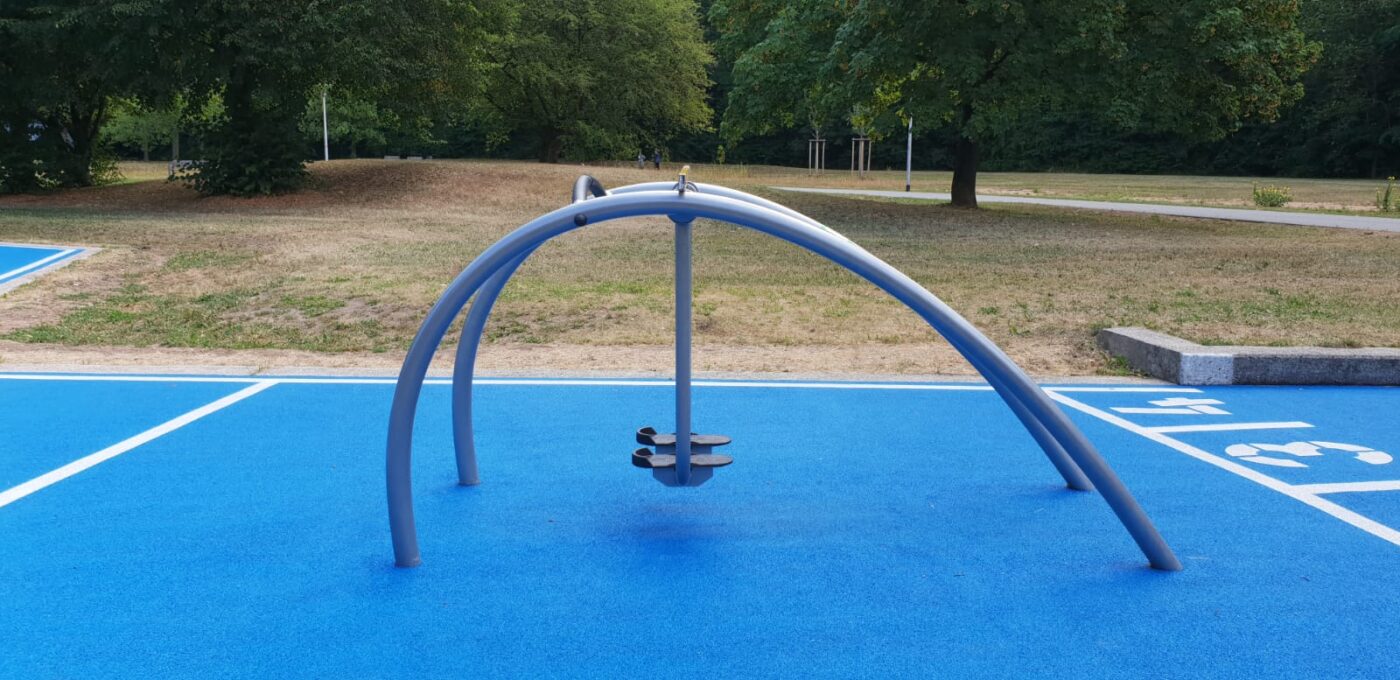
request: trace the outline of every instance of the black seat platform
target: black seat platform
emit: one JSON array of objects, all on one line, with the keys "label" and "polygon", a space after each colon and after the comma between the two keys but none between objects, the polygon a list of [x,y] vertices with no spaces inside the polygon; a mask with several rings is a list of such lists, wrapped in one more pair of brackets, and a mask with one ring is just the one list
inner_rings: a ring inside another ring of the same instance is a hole
[{"label": "black seat platform", "polygon": [[[640,448],[632,454],[632,464],[637,467],[651,469],[674,468],[676,464],[676,456],[672,454],[654,454],[650,449]],[[733,462],[733,457],[715,454],[694,454],[690,459],[692,467],[710,468],[727,466]]]},{"label": "black seat platform", "polygon": [[633,452],[631,458],[634,466],[651,470],[654,477],[667,486],[699,486],[712,477],[715,468],[731,465],[733,457],[712,453],[713,448],[731,443],[731,439],[725,435],[690,434],[690,468],[684,484],[679,480],[680,472],[677,466],[677,436],[672,433],[658,433],[653,427],[643,427],[636,431],[636,439],[638,443],[650,448],[640,448]]},{"label": "black seat platform", "polygon": [[[677,443],[676,435],[672,433],[658,433],[653,427],[643,427],[636,432],[636,442],[645,446],[666,447],[674,447]],[[723,435],[711,435],[691,433],[691,447],[703,447],[707,449],[711,447],[722,446],[731,443],[732,439]]]}]

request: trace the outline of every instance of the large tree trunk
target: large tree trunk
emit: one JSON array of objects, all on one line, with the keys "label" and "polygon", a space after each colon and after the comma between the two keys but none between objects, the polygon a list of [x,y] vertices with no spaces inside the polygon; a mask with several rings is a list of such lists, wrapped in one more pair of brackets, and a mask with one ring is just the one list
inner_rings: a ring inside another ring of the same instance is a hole
[{"label": "large tree trunk", "polygon": [[977,142],[960,135],[955,145],[954,154],[954,170],[951,191],[951,205],[956,207],[977,209],[976,181],[979,159],[979,148]]},{"label": "large tree trunk", "polygon": [[541,128],[540,133],[539,161],[543,163],[558,163],[562,150],[562,136],[560,130],[553,128]]},{"label": "large tree trunk", "polygon": [[105,112],[105,103],[99,98],[96,102],[86,101],[72,101],[58,111],[46,124],[59,131],[67,148],[66,152],[58,163],[61,186],[82,187],[92,186],[95,182],[93,167],[98,137]]}]

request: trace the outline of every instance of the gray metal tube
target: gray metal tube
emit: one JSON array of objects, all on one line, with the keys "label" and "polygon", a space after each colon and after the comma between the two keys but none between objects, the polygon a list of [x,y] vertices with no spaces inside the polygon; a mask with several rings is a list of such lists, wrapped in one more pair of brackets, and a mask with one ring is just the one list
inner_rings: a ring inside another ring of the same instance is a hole
[{"label": "gray metal tube", "polygon": [[455,357],[452,387],[452,417],[455,452],[459,482],[463,486],[477,485],[480,481],[475,450],[472,399],[475,361],[491,310],[507,282],[535,249],[531,249],[497,270],[477,292],[466,317]]},{"label": "gray metal tube", "polygon": [[692,289],[692,221],[675,220],[675,367],[676,475],[678,484],[684,486],[688,484],[691,474],[691,399]]},{"label": "gray metal tube", "polygon": [[[706,194],[728,198],[770,209],[808,224],[814,227],[840,236],[828,227],[799,212],[780,204],[758,196],[719,185],[692,183],[695,187],[694,191]],[[646,192],[673,190],[676,182],[666,182],[649,182],[623,186],[608,191],[610,196]]]},{"label": "gray metal tube", "polygon": [[571,203],[577,203],[586,200],[591,196],[596,197],[602,197],[609,194],[599,181],[589,175],[581,175],[577,179],[573,188]]},{"label": "gray metal tube", "polygon": [[[454,448],[460,485],[467,486],[479,484],[480,480],[475,449],[472,401],[475,362],[490,313],[508,281],[535,249],[531,250],[499,269],[476,294],[464,323],[454,362],[452,389],[452,415]],[[600,182],[589,175],[581,175],[575,182],[572,193],[572,203],[578,203],[593,197],[607,196],[607,192]]]},{"label": "gray metal tube", "polygon": [[918,313],[979,369],[1003,396],[1019,400],[1034,418],[1058,441],[1099,490],[1155,568],[1176,571],[1181,565],[1135,500],[1089,442],[1055,404],[1002,351],[943,302],[908,277],[833,232],[751,203],[691,191],[683,196],[670,191],[616,195],[557,210],[528,223],[483,252],[452,284],[429,312],[406,357],[393,400],[386,454],[386,484],[397,565],[414,566],[420,561],[413,520],[410,471],[412,427],[419,393],[434,351],[458,311],[498,268],[552,237],[588,223],[641,215],[679,214],[723,220],[774,235],[834,261],[885,290]]},{"label": "gray metal tube", "polygon": [[1004,385],[1000,387],[992,385],[1028,432],[1037,443],[1065,482],[1067,488],[1077,491],[1092,491],[1094,487],[1092,483],[1051,431],[1047,429],[1021,400],[1015,391],[1006,389]]}]

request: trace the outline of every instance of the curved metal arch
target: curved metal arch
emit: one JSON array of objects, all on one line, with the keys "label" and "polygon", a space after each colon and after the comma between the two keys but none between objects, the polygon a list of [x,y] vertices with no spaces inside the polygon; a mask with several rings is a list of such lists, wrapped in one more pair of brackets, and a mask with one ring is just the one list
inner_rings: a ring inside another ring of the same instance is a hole
[{"label": "curved metal arch", "polygon": [[[451,399],[454,449],[460,486],[477,485],[480,481],[475,449],[472,407],[474,368],[484,330],[495,303],[507,282],[536,248],[532,248],[520,257],[505,264],[492,275],[473,298],[461,334],[454,363]],[[1012,391],[1008,391],[993,378],[988,379],[1042,450],[1070,489],[1078,491],[1092,491],[1093,485],[1065,450],[1064,446],[1035,416]],[[839,233],[801,213],[776,203],[748,193],[715,185],[697,184],[694,190],[738,200],[779,212],[843,240],[875,259],[873,255]],[[578,177],[573,194],[574,204],[596,197],[652,191],[668,191],[677,188],[674,182],[649,182],[605,190],[590,175]],[[986,372],[969,358],[980,374]]]},{"label": "curved metal arch", "polygon": [[1059,408],[997,347],[938,298],[905,275],[834,232],[786,214],[753,203],[704,193],[639,190],[595,199],[558,209],[522,226],[483,252],[455,279],[429,313],[409,349],[396,386],[391,410],[386,455],[386,484],[396,565],[407,567],[421,563],[413,517],[411,483],[411,440],[417,402],[433,354],[457,313],[478,290],[508,264],[521,259],[541,243],[585,224],[641,215],[666,215],[679,222],[700,217],[725,221],[773,235],[833,261],[888,292],[915,311],[977,368],[1014,410],[1018,401],[1064,450],[1098,489],[1155,569],[1179,570],[1181,565],[1144,512],[1104,460]]}]

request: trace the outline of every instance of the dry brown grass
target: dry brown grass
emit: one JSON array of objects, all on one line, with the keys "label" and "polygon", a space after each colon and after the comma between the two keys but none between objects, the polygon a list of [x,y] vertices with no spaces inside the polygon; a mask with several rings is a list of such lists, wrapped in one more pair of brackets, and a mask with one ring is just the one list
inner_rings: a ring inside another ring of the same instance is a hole
[{"label": "dry brown grass", "polygon": [[[311,188],[297,195],[250,200],[197,197],[183,186],[153,181],[0,201],[0,240],[101,245],[107,250],[0,298],[0,335],[26,344],[347,352],[375,365],[393,362],[444,285],[482,249],[518,224],[565,203],[574,177],[589,170],[610,186],[663,177],[656,171],[471,161],[395,162],[365,160],[316,164]],[[766,192],[841,231],[944,297],[1034,373],[1066,375],[1113,370],[1092,345],[1092,331],[1104,325],[1146,325],[1207,342],[1400,346],[1400,238],[1395,235],[998,206],[974,213],[927,205]],[[704,224],[696,231],[698,366],[710,370],[782,370],[897,373],[949,373],[969,370],[910,313],[837,267],[767,237],[724,225]],[[531,357],[544,357],[552,369],[637,369],[636,362],[654,362],[670,342],[670,222],[651,218],[596,226],[559,238],[531,258],[498,307],[488,334],[509,368],[533,369]],[[728,176],[721,182],[762,192],[767,179]]]}]

